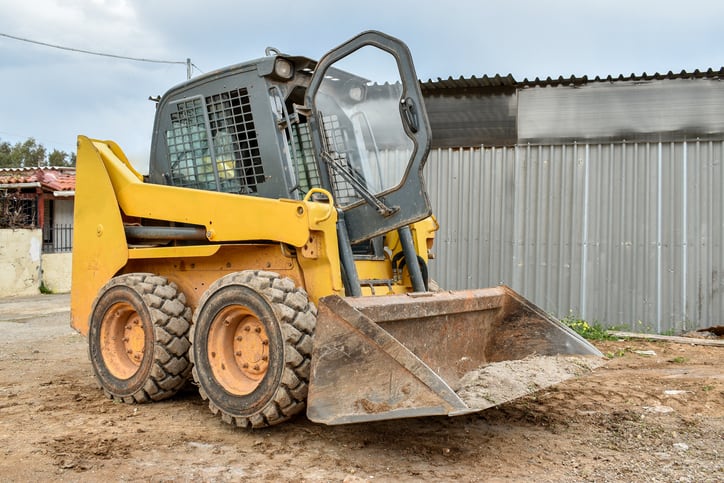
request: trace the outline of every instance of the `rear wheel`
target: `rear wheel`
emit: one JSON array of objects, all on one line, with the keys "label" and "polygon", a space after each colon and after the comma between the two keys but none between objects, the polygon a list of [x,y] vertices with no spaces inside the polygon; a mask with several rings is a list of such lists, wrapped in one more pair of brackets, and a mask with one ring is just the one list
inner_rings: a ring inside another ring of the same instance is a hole
[{"label": "rear wheel", "polygon": [[178,290],[177,286],[164,278],[152,274],[138,273],[124,275],[111,279],[100,291],[92,307],[89,334],[89,354],[95,376],[108,397],[130,403],[162,400],[174,395],[187,381],[191,368],[188,353],[190,343],[188,337],[192,311],[186,306],[184,294]]},{"label": "rear wheel", "polygon": [[193,375],[203,398],[209,401],[209,408],[227,423],[243,427],[263,427],[281,423],[303,410],[306,403],[313,332],[316,321],[316,308],[303,289],[296,287],[292,280],[271,272],[255,271],[243,271],[222,277],[209,287],[202,297],[194,317],[191,358],[194,364]]}]

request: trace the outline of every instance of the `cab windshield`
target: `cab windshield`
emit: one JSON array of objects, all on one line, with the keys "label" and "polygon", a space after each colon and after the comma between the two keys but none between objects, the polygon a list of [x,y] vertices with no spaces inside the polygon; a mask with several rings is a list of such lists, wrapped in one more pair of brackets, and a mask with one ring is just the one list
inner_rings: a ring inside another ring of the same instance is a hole
[{"label": "cab windshield", "polygon": [[[336,201],[342,208],[364,201],[382,204],[376,197],[398,186],[404,178],[406,169],[415,146],[414,142],[405,130],[401,114],[404,92],[395,57],[373,46],[368,45],[345,57],[328,69],[314,99],[319,122],[323,132],[323,164],[327,167]],[[394,209],[383,205],[377,210]]]}]

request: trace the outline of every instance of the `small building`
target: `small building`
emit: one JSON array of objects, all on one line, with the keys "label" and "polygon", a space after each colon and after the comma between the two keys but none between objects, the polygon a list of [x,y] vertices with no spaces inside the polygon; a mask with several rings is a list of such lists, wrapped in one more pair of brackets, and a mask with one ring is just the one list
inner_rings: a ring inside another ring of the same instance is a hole
[{"label": "small building", "polygon": [[75,168],[57,167],[32,167],[28,168],[0,168],[0,296],[25,295],[34,294],[43,289],[55,292],[66,292],[70,290],[70,281],[75,185]]}]

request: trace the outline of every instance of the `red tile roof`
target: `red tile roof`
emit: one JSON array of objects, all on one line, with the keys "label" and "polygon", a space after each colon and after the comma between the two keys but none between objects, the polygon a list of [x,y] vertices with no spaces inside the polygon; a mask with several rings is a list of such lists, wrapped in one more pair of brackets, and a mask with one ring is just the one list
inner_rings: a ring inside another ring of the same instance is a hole
[{"label": "red tile roof", "polygon": [[66,169],[49,167],[47,168],[0,168],[0,184],[7,184],[40,183],[40,186],[47,191],[71,191],[75,190],[75,171]]}]

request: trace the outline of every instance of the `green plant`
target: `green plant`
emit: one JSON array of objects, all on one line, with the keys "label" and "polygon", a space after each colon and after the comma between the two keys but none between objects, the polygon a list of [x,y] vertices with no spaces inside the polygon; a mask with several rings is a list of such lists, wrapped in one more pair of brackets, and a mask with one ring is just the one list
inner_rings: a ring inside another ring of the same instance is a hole
[{"label": "green plant", "polygon": [[635,325],[633,329],[634,331],[647,334],[650,333],[654,333],[655,331],[653,327],[649,324],[645,324],[640,320],[638,320]]},{"label": "green plant", "polygon": [[560,320],[560,321],[583,337],[589,340],[613,340],[616,338],[608,334],[607,329],[597,322],[591,324],[571,314]]},{"label": "green plant", "polygon": [[604,355],[608,359],[613,359],[618,357],[622,357],[625,355],[626,351],[625,349],[619,349],[614,352],[609,352]]},{"label": "green plant", "polygon": [[39,288],[40,293],[43,294],[51,294],[53,293],[52,289],[49,288],[45,285],[43,281],[41,281]]},{"label": "green plant", "polygon": [[686,358],[681,356],[677,356],[669,360],[669,362],[680,364],[684,363],[688,360]]},{"label": "green plant", "polygon": [[701,387],[704,392],[708,392],[714,389],[714,386],[710,385],[705,385]]}]

